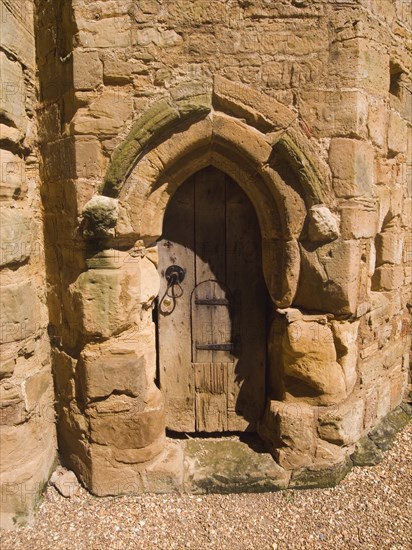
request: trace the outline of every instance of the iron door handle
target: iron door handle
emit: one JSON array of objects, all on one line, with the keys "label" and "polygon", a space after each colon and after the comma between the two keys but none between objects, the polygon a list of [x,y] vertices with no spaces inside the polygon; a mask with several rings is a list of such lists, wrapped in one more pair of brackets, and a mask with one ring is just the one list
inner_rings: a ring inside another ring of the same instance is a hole
[{"label": "iron door handle", "polygon": [[180,285],[183,281],[185,277],[186,271],[181,267],[177,265],[172,265],[167,268],[165,273],[165,277],[168,283],[168,287],[176,284]]}]

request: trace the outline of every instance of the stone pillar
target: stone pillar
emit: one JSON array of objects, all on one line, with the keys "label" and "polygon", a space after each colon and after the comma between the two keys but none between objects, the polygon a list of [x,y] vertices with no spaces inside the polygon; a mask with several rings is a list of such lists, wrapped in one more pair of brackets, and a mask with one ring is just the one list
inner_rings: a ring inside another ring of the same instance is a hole
[{"label": "stone pillar", "polygon": [[56,460],[55,420],[53,386],[50,362],[50,350],[47,332],[48,317],[46,299],[44,249],[37,142],[34,22],[34,1],[28,0],[22,2],[0,2],[3,50],[0,54],[0,62],[2,75],[0,101],[1,118],[0,209],[1,225],[0,248],[0,353],[1,357],[0,378],[0,426],[1,528],[13,528],[26,522],[32,515]]},{"label": "stone pillar", "polygon": [[164,403],[160,390],[155,386],[156,360],[155,327],[152,320],[151,305],[159,290],[159,278],[154,264],[145,256],[134,257],[127,253],[114,250],[103,250],[87,260],[88,270],[82,273],[69,289],[71,315],[66,318],[70,326],[79,331],[85,344],[77,361],[61,351],[55,350],[60,449],[66,463],[70,465],[88,489],[95,494],[101,495],[142,492],[141,481],[142,470],[165,449],[165,434]]}]

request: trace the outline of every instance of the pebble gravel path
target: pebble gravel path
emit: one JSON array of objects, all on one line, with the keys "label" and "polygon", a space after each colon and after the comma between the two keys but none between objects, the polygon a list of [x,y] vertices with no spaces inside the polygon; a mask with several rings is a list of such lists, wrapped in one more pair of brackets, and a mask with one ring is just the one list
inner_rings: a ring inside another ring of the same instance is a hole
[{"label": "pebble gravel path", "polygon": [[196,549],[242,550],[345,549],[371,549],[412,550],[412,422],[397,436],[394,447],[387,453],[383,462],[373,467],[354,468],[336,488],[298,491],[288,490],[274,493],[195,496],[153,495],[95,498],[82,489],[70,499],[60,496],[53,487],[49,487],[33,525],[0,534],[0,550],[63,550]]}]

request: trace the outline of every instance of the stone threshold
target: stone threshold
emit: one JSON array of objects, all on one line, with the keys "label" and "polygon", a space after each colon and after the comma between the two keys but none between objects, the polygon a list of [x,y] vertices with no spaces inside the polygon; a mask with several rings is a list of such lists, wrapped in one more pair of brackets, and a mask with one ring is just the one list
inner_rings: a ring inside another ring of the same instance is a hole
[{"label": "stone threshold", "polygon": [[324,467],[309,467],[291,471],[280,467],[267,450],[262,440],[253,434],[234,435],[218,437],[194,437],[182,434],[181,438],[167,437],[164,452],[141,471],[143,492],[152,493],[177,493],[206,494],[255,493],[295,488],[299,489],[332,487],[338,484],[354,466],[366,466],[375,465],[383,459],[385,451],[391,448],[397,432],[404,428],[412,416],[412,405],[404,403],[385,417],[377,426],[356,445],[353,453],[342,462]]}]

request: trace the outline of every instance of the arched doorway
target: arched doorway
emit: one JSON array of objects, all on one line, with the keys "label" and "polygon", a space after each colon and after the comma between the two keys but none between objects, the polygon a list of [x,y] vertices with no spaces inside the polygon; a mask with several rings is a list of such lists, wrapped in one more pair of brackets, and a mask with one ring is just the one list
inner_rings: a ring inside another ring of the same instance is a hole
[{"label": "arched doorway", "polygon": [[162,236],[158,243],[161,286],[158,301],[158,342],[159,384],[165,398],[167,429],[180,432],[201,432],[254,431],[265,406],[267,320],[269,300],[262,273],[261,240],[259,225],[251,202],[239,186],[229,176],[210,166],[196,173],[183,183],[172,198],[165,213]]}]

